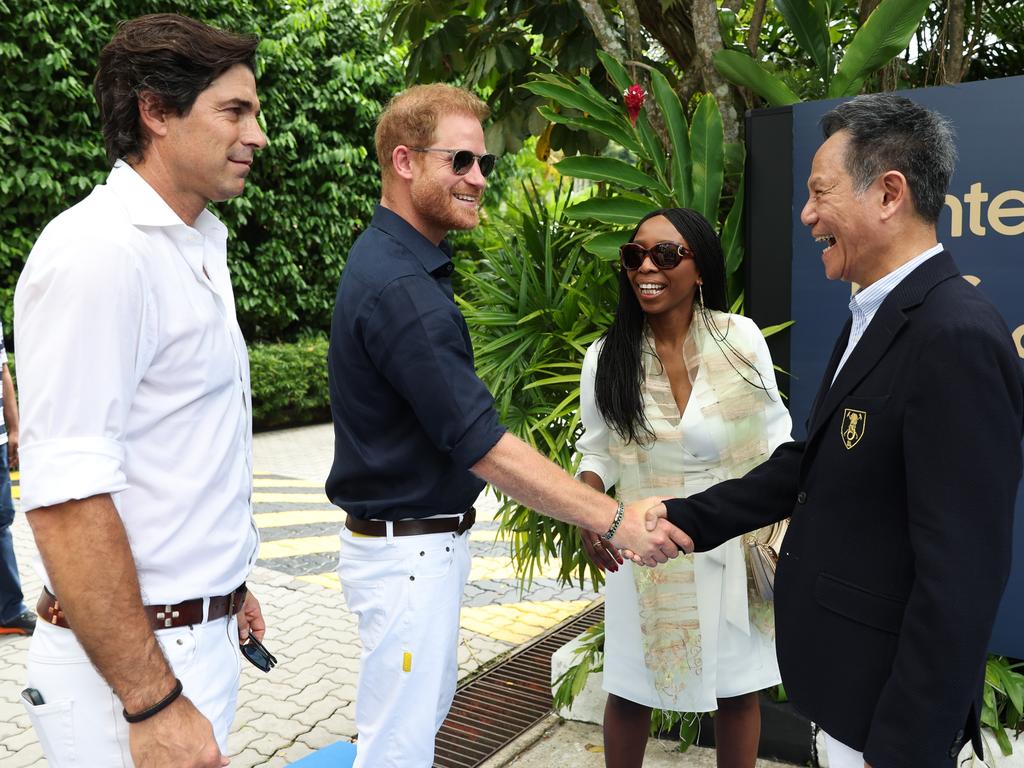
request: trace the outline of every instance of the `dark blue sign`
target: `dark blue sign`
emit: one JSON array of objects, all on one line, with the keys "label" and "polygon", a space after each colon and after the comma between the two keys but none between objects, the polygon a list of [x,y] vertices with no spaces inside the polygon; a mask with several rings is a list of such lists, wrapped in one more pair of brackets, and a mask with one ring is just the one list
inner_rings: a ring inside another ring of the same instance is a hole
[{"label": "dark blue sign", "polygon": [[[901,94],[948,117],[956,128],[959,160],[938,226],[938,240],[952,253],[962,273],[1001,309],[1019,353],[1024,359],[1024,76],[957,85],[906,91]],[[840,101],[834,100],[793,105],[792,311],[790,408],[793,414],[795,436],[802,436],[807,415],[836,339],[849,313],[850,285],[824,279],[821,248],[800,221],[800,212],[807,198],[806,185],[814,153],[823,141],[819,122],[821,117]],[[993,652],[1024,659],[1024,486],[1017,497],[1013,569],[990,646]],[[965,393],[964,407],[971,408],[970,393]]]}]

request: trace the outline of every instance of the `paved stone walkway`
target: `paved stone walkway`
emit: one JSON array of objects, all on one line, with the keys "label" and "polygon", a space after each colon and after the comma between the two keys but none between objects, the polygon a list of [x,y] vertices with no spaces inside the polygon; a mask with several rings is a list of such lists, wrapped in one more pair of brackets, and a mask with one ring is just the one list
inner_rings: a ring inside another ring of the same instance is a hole
[{"label": "paved stone walkway", "polygon": [[[258,563],[248,582],[261,601],[269,625],[265,641],[280,663],[268,676],[244,663],[238,711],[228,745],[233,768],[282,767],[328,744],[354,736],[354,699],[358,668],[359,647],[354,617],[347,612],[334,571],[341,514],[323,497],[323,481],[331,464],[333,435],[329,424],[257,435],[255,441],[257,479],[254,506],[263,541]],[[470,539],[475,561],[466,594],[459,654],[461,677],[585,607],[596,595],[585,590],[560,588],[550,572],[539,574],[528,591],[521,593],[509,559],[508,544],[497,537],[495,498],[486,494],[477,502],[478,522]],[[6,768],[46,765],[20,701],[29,639],[3,636],[0,640],[0,764]],[[42,585],[31,566],[36,550],[26,521],[19,514],[14,525],[15,546],[27,601],[33,603]]]}]

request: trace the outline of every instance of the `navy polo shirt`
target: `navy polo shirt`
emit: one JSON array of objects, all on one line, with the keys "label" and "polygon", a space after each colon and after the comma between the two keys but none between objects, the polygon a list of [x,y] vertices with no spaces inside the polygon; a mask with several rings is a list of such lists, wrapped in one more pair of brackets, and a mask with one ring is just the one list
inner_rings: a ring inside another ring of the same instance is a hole
[{"label": "navy polo shirt", "polygon": [[476,373],[467,323],[455,304],[450,277],[453,271],[448,243],[437,247],[396,213],[378,205],[370,225],[352,247],[339,284],[332,324],[328,363],[331,406],[335,432],[335,457],[325,490],[332,502],[358,518],[396,520],[466,512],[485,484],[468,470],[497,443],[504,431],[495,412],[493,398]]}]

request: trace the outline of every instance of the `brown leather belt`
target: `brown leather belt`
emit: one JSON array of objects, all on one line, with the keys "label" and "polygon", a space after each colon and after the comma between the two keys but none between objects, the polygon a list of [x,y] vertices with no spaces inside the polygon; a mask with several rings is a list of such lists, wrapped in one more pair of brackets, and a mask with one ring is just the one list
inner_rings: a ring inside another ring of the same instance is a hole
[{"label": "brown leather belt", "polygon": [[[393,536],[406,536],[453,532],[460,535],[471,528],[475,521],[475,509],[471,508],[461,518],[453,517],[399,520],[393,522]],[[345,526],[352,532],[366,536],[383,537],[387,535],[387,524],[383,521],[362,519],[347,515]]]},{"label": "brown leather belt", "polygon": [[[205,618],[203,611],[204,599],[198,598],[184,601],[174,605],[148,605],[144,607],[154,630],[193,625],[237,614],[240,610],[247,594],[247,587],[244,583],[229,595],[209,598],[209,608]],[[44,587],[37,603],[36,610],[41,620],[65,628],[70,628],[58,599]]]}]

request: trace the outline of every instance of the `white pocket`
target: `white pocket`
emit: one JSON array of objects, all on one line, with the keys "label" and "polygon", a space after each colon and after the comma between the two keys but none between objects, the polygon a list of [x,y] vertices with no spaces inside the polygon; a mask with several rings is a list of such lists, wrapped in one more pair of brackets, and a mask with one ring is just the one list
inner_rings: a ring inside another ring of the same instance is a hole
[{"label": "white pocket", "polygon": [[72,768],[78,764],[74,743],[72,701],[66,700],[34,705],[22,698],[22,702],[27,712],[47,758],[50,768]]}]

